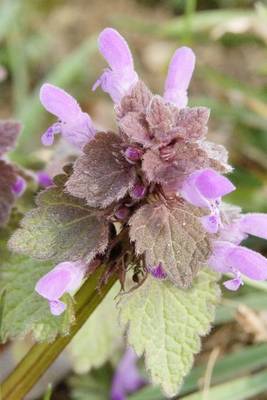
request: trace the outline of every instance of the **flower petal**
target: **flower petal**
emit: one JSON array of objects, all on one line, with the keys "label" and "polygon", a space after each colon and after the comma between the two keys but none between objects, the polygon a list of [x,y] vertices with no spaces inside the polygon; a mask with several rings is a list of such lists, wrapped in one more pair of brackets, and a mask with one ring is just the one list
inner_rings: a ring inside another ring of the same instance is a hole
[{"label": "flower petal", "polygon": [[205,216],[201,217],[201,221],[203,226],[206,230],[208,232],[212,234],[218,233],[217,232],[219,228],[220,219],[219,215],[212,214],[212,215]]},{"label": "flower petal", "polygon": [[204,169],[206,170],[201,170],[196,173],[196,177],[195,182],[196,186],[202,195],[206,198],[211,200],[219,198],[235,190],[235,186],[231,182],[231,181],[222,175],[221,175],[214,170],[210,169]]},{"label": "flower petal", "polygon": [[267,259],[257,252],[241,246],[235,246],[229,253],[226,257],[226,263],[231,267],[236,269],[248,277],[255,280],[263,280],[267,279]]},{"label": "flower petal", "polygon": [[51,301],[57,300],[66,292],[70,292],[78,288],[84,276],[85,272],[85,265],[80,262],[62,262],[49,272],[42,277],[37,283],[35,289],[39,295]]},{"label": "flower petal", "polygon": [[114,29],[110,28],[105,28],[100,34],[98,39],[99,49],[101,53],[108,63],[112,70],[122,70],[126,67],[131,67],[131,69],[134,69],[133,59],[130,50],[126,41],[119,33],[119,32]]},{"label": "flower petal", "polygon": [[137,368],[136,364],[138,359],[135,353],[132,348],[128,348],[119,363],[113,379],[111,391],[111,400],[126,400],[128,394],[133,393],[139,389],[147,383],[145,379],[141,376]]},{"label": "flower petal", "polygon": [[40,101],[47,111],[51,113],[57,117],[61,120],[66,122],[74,120],[81,111],[80,107],[76,100],[70,95],[62,89],[51,84],[45,83],[40,90]]},{"label": "flower petal", "polygon": [[226,259],[228,255],[231,251],[233,249],[236,247],[235,245],[226,241],[217,241],[213,243],[213,251],[211,256],[208,261],[208,265],[215,270],[221,273],[225,273],[232,272],[232,268],[226,261]]},{"label": "flower petal", "polygon": [[40,171],[36,172],[36,178],[38,183],[41,187],[46,188],[53,185],[53,181],[51,177],[49,176],[47,172],[43,171]]},{"label": "flower petal", "polygon": [[167,275],[161,263],[157,264],[159,265],[153,267],[149,267],[147,268],[149,273],[155,278],[161,280],[163,280],[167,278]]},{"label": "flower petal", "polygon": [[180,108],[184,108],[187,104],[188,100],[187,94],[187,90],[194,70],[195,64],[195,56],[193,52],[190,48],[186,47],[182,47],[177,49],[170,63],[167,78],[165,84],[164,99],[175,104]]},{"label": "flower petal", "polygon": [[51,313],[52,314],[56,316],[58,316],[62,314],[66,309],[67,306],[66,305],[64,302],[57,300],[53,300],[55,301],[49,301],[49,305]]},{"label": "flower petal", "polygon": [[247,214],[242,217],[238,224],[241,231],[246,233],[252,235],[265,239],[267,239],[267,214],[261,213],[250,213],[252,214]]},{"label": "flower petal", "polygon": [[91,119],[87,113],[81,112],[76,118],[76,119],[66,124],[62,124],[61,132],[64,139],[68,141],[72,145],[81,149],[94,138],[96,131],[94,127]]},{"label": "flower petal", "polygon": [[228,290],[234,291],[238,290],[240,286],[244,284],[241,278],[237,277],[239,278],[235,278],[230,280],[225,281],[223,284]]},{"label": "flower petal", "polygon": [[20,176],[18,176],[15,183],[12,186],[12,190],[14,194],[16,197],[20,197],[24,192],[26,188],[27,185],[25,179]]},{"label": "flower petal", "polygon": [[187,177],[183,183],[180,193],[185,200],[194,205],[198,207],[210,208],[210,202],[201,194],[196,185],[196,178],[198,177],[198,173],[195,172],[193,173]]}]

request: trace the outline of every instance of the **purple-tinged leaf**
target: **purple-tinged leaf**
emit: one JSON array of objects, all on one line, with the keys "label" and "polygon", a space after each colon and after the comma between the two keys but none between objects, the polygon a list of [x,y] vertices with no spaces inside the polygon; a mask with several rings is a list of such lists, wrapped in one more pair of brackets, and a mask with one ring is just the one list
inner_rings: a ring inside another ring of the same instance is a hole
[{"label": "purple-tinged leaf", "polygon": [[208,129],[207,124],[210,114],[210,110],[205,107],[200,107],[188,108],[189,107],[182,109],[175,113],[175,128],[176,136],[185,140],[186,141],[193,141],[201,139],[207,134]]},{"label": "purple-tinged leaf", "polygon": [[172,146],[168,146],[160,150],[148,150],[143,157],[143,161],[142,168],[150,182],[155,182],[165,184],[170,184],[177,179],[180,180],[184,175],[184,179],[189,174],[199,168],[200,166],[207,167],[209,163],[209,160],[204,150],[201,149],[197,143],[193,143],[181,141]]},{"label": "purple-tinged leaf", "polygon": [[202,225],[199,217],[203,215],[199,209],[192,207],[185,203],[177,202],[168,206],[161,203],[147,204],[138,209],[129,221],[130,227],[130,239],[135,242],[136,253],[139,255],[144,253],[147,267],[162,263],[168,277],[173,283],[179,287],[185,288],[190,286],[199,269],[208,259],[210,252],[210,245],[208,235]]},{"label": "purple-tinged leaf", "polygon": [[145,124],[144,119],[140,113],[134,112],[128,112],[124,117],[119,120],[119,126],[123,134],[126,135],[130,142],[135,143],[141,144],[145,147],[149,147],[151,144],[151,142],[148,130],[146,125]]},{"label": "purple-tinged leaf", "polygon": [[169,134],[174,124],[175,116],[171,108],[165,102],[162,97],[158,96],[154,96],[151,101],[147,110],[146,119],[148,123],[150,131],[157,141],[161,143],[168,142],[172,140],[172,136]]},{"label": "purple-tinged leaf", "polygon": [[17,122],[9,120],[0,120],[0,157],[6,153],[14,148],[16,141],[21,130],[21,124]]},{"label": "purple-tinged leaf", "polygon": [[121,144],[121,139],[114,133],[110,132],[106,133],[102,132],[96,135],[95,139],[85,146],[83,155],[77,159],[74,165],[74,171],[67,183],[66,187],[70,194],[78,198],[85,199],[90,207],[105,207],[111,204],[111,203],[124,197],[135,182],[135,173],[132,165],[128,163],[123,154]]},{"label": "purple-tinged leaf", "polygon": [[214,169],[222,173],[227,173],[232,172],[233,168],[228,164],[228,152],[225,148],[224,146],[205,140],[199,142],[199,147],[200,145],[201,149],[205,151],[209,160],[209,167]]},{"label": "purple-tinged leaf", "polygon": [[148,106],[152,98],[152,94],[145,84],[139,80],[135,86],[131,89],[130,93],[124,96],[121,101],[120,105],[116,107],[116,112],[119,118],[120,118],[129,112],[145,113]]},{"label": "purple-tinged leaf", "polygon": [[17,177],[13,167],[9,164],[4,161],[5,160],[0,160],[0,226],[3,226],[8,220],[12,206],[15,200],[15,195],[13,191],[13,185],[15,185]]}]

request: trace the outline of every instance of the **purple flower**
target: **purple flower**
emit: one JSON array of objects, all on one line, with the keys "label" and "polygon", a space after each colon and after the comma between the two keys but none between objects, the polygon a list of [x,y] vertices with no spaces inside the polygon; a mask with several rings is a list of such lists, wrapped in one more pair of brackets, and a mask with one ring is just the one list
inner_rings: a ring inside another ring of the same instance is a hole
[{"label": "purple flower", "polygon": [[47,111],[56,116],[59,120],[47,129],[47,130],[42,137],[42,143],[47,146],[52,145],[54,140],[54,135],[60,133],[71,144],[79,148],[81,148],[93,138],[96,132],[91,120],[88,114],[83,112],[76,100],[62,89],[47,83],[40,88],[40,101]]},{"label": "purple flower", "polygon": [[202,217],[202,224],[209,233],[216,233],[218,230],[221,224],[219,208],[221,197],[235,190],[235,186],[225,177],[212,169],[204,169],[202,170],[197,170],[187,177],[184,182],[180,192],[184,199],[195,206],[203,208],[208,208],[212,211],[210,215]]},{"label": "purple flower", "polygon": [[128,208],[124,206],[122,207],[121,207],[115,212],[115,216],[120,220],[125,220],[129,215],[129,208]]},{"label": "purple flower", "polygon": [[129,162],[135,162],[141,159],[143,153],[140,149],[133,147],[129,146],[125,151],[125,155]]},{"label": "purple flower", "polygon": [[155,278],[159,280],[163,280],[167,278],[167,274],[164,269],[161,262],[157,265],[152,267],[148,267],[147,269],[150,274]]},{"label": "purple flower", "polygon": [[201,170],[198,170],[194,172],[185,179],[183,186],[180,192],[183,197],[190,203],[198,207],[211,208],[211,204],[221,199],[222,197],[236,189],[235,188],[234,185],[225,177],[221,175],[214,170],[210,169],[205,169]]},{"label": "purple flower", "polygon": [[43,297],[48,300],[51,312],[54,315],[60,315],[66,308],[66,304],[59,300],[64,293],[69,293],[76,290],[81,284],[86,272],[86,265],[80,261],[75,262],[65,262],[59,263],[56,267],[39,279],[35,287],[36,292]]},{"label": "purple flower", "polygon": [[267,214],[254,214],[252,213],[241,217],[233,223],[223,227],[218,240],[213,243],[213,252],[208,262],[211,267],[217,271],[223,273],[233,273],[234,279],[225,282],[224,285],[230,290],[237,290],[242,283],[242,274],[254,280],[263,280],[267,279],[267,259],[258,253],[245,247],[239,245],[247,236],[247,234],[252,234],[259,237],[267,238],[266,228],[267,226]]},{"label": "purple flower", "polygon": [[[225,273],[233,273],[235,277],[234,280],[228,281],[226,283],[226,287],[231,290],[237,290],[242,282],[240,273],[254,280],[263,280],[267,279],[267,259],[258,253],[245,247],[235,245],[228,242],[218,241],[213,244],[213,253],[209,261],[209,265],[218,272]],[[230,283],[234,283],[234,282],[238,283],[234,288],[230,287]]]},{"label": "purple flower", "polygon": [[53,181],[51,177],[44,171],[38,171],[37,173],[36,171],[36,175],[37,181],[38,183],[41,187],[46,188],[53,185]]},{"label": "purple flower", "polygon": [[188,102],[187,90],[194,70],[195,64],[195,56],[193,52],[190,48],[186,47],[182,47],[176,50],[170,63],[167,78],[165,82],[164,99],[169,102],[173,103],[179,108],[185,108]]},{"label": "purple flower", "polygon": [[18,176],[15,182],[12,186],[12,190],[14,194],[16,197],[20,197],[24,192],[26,188],[27,185],[25,179],[20,176]]},{"label": "purple flower", "polygon": [[241,232],[259,237],[265,239],[267,239],[267,214],[259,213],[252,213],[242,216],[238,223],[238,227]]},{"label": "purple flower", "polygon": [[133,187],[131,191],[131,195],[133,199],[138,199],[136,200],[142,199],[145,195],[146,191],[146,187],[143,185],[139,183],[136,183]]},{"label": "purple flower", "polygon": [[127,348],[127,349],[118,365],[113,379],[111,391],[111,400],[126,400],[127,395],[135,392],[147,383],[145,379],[140,375],[136,365],[138,358],[132,348]]},{"label": "purple flower", "polygon": [[134,65],[132,56],[126,41],[117,31],[111,28],[106,28],[101,33],[98,40],[100,52],[109,64],[110,68],[107,68],[93,86],[93,91],[99,86],[101,86],[102,90],[110,95],[114,103],[119,103],[122,98],[138,80],[137,74],[134,69]]}]

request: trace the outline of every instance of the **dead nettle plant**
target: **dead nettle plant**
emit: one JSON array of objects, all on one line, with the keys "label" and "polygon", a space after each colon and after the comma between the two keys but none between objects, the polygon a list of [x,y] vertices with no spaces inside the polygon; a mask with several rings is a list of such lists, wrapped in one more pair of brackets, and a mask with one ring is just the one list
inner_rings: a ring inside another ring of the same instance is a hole
[{"label": "dead nettle plant", "polygon": [[[31,295],[35,300],[34,306],[27,303],[23,308],[27,324],[22,330],[33,330],[41,324],[47,329],[36,329],[35,337],[40,340],[50,340],[63,331],[58,322],[71,308],[68,294],[73,294],[81,285],[85,278],[104,264],[105,268],[98,283],[99,290],[112,275],[116,275],[122,287],[116,299],[120,323],[127,333],[127,341],[138,356],[143,356],[153,384],[159,384],[167,397],[177,394],[183,379],[192,366],[194,354],[200,350],[200,337],[209,332],[220,293],[217,281],[221,274],[231,275],[223,284],[227,289],[235,291],[243,284],[243,276],[256,280],[265,280],[267,276],[267,259],[258,253],[243,246],[242,241],[251,235],[267,239],[267,214],[252,213],[244,215],[239,208],[223,202],[223,197],[236,189],[227,176],[233,170],[228,163],[228,154],[224,147],[207,140],[208,123],[210,112],[206,107],[188,107],[187,91],[195,65],[195,55],[189,47],[177,48],[170,63],[163,96],[153,94],[135,71],[132,55],[124,38],[115,29],[107,28],[99,35],[99,49],[109,65],[92,88],[100,87],[113,99],[117,131],[98,131],[89,115],[82,111],[75,99],[63,90],[48,83],[41,86],[40,99],[45,109],[58,119],[42,136],[42,143],[46,146],[53,145],[55,135],[61,134],[64,139],[79,149],[80,153],[73,165],[67,165],[61,175],[55,177],[53,185],[38,194],[36,202],[37,207],[25,215],[9,242],[9,248],[20,255],[41,261],[35,265],[35,274],[31,281]],[[7,137],[7,146],[1,144],[1,155],[13,140],[13,130],[1,129],[1,139]],[[113,391],[113,399],[123,398],[128,386],[118,387],[118,376]],[[0,207],[9,209],[12,192],[6,190]],[[1,159],[1,180],[3,171],[11,166]],[[12,171],[5,180],[15,182]],[[6,220],[8,211],[1,212],[1,220]],[[42,317],[38,303],[45,311]],[[17,326],[13,333],[21,334]]]}]

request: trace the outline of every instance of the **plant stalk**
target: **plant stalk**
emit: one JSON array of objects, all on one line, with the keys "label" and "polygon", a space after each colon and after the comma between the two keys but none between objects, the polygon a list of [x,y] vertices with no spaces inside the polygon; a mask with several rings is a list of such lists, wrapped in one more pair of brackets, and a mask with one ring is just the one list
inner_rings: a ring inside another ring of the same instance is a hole
[{"label": "plant stalk", "polygon": [[115,282],[117,278],[115,276],[111,276],[107,283],[102,287],[100,291],[96,288],[100,277],[104,267],[97,270],[94,274],[87,279],[75,296],[75,310],[76,320],[75,324],[71,327],[69,335],[59,337],[52,343],[38,343],[33,346],[22,360],[13,371],[3,382],[0,391],[0,396],[1,400],[22,400],[25,396],[64,349],[93,312],[98,305],[103,299]]}]

